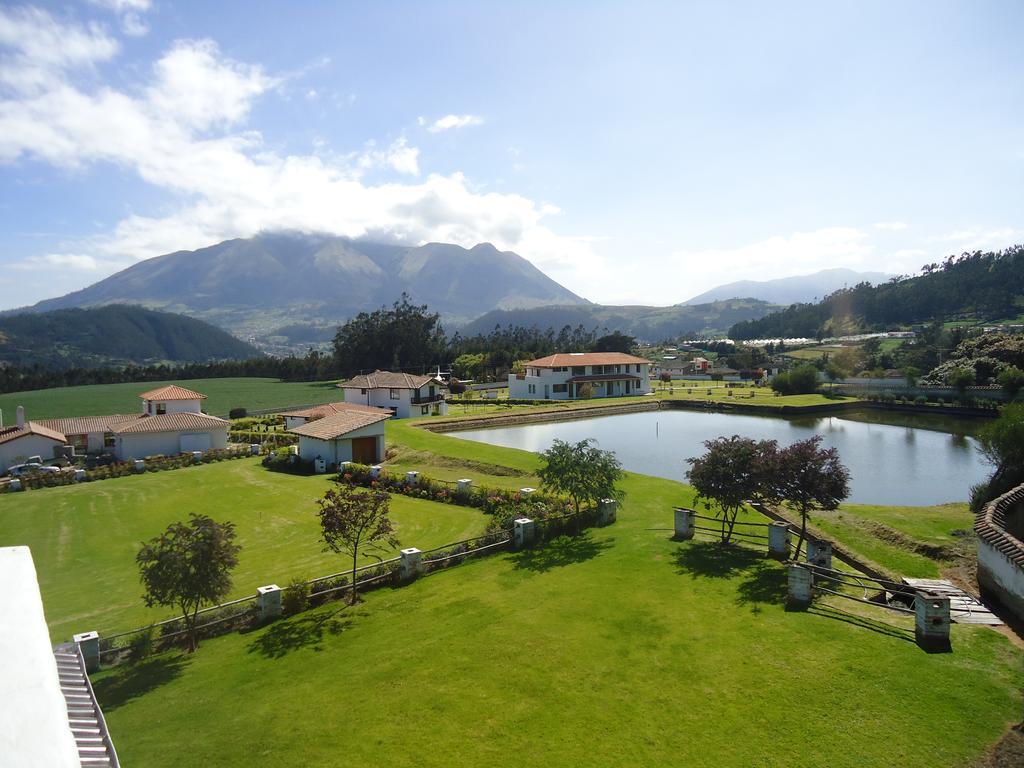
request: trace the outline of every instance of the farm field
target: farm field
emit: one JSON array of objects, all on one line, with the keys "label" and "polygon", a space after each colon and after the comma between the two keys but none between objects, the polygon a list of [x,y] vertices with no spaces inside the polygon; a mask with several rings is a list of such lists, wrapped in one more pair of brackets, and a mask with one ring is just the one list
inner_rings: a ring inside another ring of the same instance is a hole
[{"label": "farm field", "polygon": [[[913,643],[910,619],[877,609],[818,604],[806,613],[787,613],[781,605],[786,583],[784,567],[744,548],[723,548],[711,541],[672,542],[672,506],[692,503],[692,490],[671,481],[629,474],[624,481],[625,498],[617,524],[535,549],[478,560],[428,576],[405,588],[373,592],[354,610],[335,602],[257,630],[208,640],[191,656],[173,652],[102,673],[93,680],[121,757],[127,765],[378,765],[400,753],[423,765],[705,765],[766,766],[965,766],[977,759],[1020,714],[1023,654],[1003,636],[986,628],[955,626],[952,654],[927,655]],[[531,474],[538,460],[529,453],[470,443],[391,422],[388,441],[416,454],[421,470],[438,477],[467,461],[483,476],[488,463]],[[894,726],[892,712],[913,712]],[[189,750],[168,749],[187,738]],[[800,711],[795,701],[827,716]]]},{"label": "farm field", "polygon": [[206,394],[208,398],[204,403],[204,410],[211,415],[226,417],[230,409],[240,407],[255,410],[337,401],[341,399],[341,390],[337,389],[334,382],[285,382],[269,378],[218,378],[157,382],[126,383],[59,388],[0,394],[0,406],[8,423],[13,421],[16,406],[24,405],[27,419],[39,419],[135,412],[141,409],[139,394],[168,384],[173,384]]},{"label": "farm field", "polygon": [[[336,554],[322,552],[315,512],[316,501],[331,484],[326,476],[305,477],[271,472],[261,467],[257,459],[241,459],[169,471],[0,496],[0,546],[27,545],[32,549],[53,642],[68,640],[73,633],[95,629],[106,635],[172,616],[167,608],[145,608],[134,558],[142,542],[159,534],[172,522],[186,519],[190,512],[205,513],[219,521],[234,521],[242,548],[231,597],[254,594],[257,586],[274,583],[284,586],[294,577],[312,578],[345,569],[351,564]],[[433,547],[481,534],[487,519],[477,510],[398,496],[391,505],[397,533],[404,546]]]}]

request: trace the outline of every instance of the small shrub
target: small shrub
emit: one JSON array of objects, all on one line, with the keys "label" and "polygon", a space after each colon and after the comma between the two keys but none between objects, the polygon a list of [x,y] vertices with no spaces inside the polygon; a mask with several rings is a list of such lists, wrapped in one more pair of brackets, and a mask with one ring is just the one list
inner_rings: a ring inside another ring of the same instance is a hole
[{"label": "small shrub", "polygon": [[247,417],[247,409],[243,407],[238,407],[230,409],[229,414],[229,419],[233,420]]},{"label": "small shrub", "polygon": [[153,627],[149,627],[131,636],[128,643],[132,659],[137,661],[147,658],[153,653],[155,644],[155,632]]},{"label": "small shrub", "polygon": [[309,607],[310,599],[310,588],[305,579],[295,578],[289,584],[283,592],[282,599],[282,607],[285,614],[290,616],[304,611]]},{"label": "small shrub", "polygon": [[927,404],[927,397],[923,395],[918,395],[913,401],[915,405],[922,406]]}]

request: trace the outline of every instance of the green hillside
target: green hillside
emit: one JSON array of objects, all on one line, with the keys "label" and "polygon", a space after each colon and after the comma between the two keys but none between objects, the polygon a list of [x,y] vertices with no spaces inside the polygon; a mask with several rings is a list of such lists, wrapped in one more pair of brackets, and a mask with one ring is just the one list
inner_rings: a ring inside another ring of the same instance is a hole
[{"label": "green hillside", "polygon": [[226,332],[207,323],[183,315],[157,311],[130,305],[111,305],[92,309],[64,309],[47,312],[17,314],[0,317],[0,364],[23,366],[37,365],[57,369],[171,362],[205,362],[226,359],[250,359],[260,354],[255,348]]}]

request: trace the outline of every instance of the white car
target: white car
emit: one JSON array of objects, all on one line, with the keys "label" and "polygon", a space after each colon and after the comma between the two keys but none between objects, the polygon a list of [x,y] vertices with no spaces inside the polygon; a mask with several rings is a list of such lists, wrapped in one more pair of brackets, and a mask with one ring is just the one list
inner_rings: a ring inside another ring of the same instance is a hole
[{"label": "white car", "polygon": [[60,467],[45,465],[35,462],[30,462],[13,466],[8,469],[8,474],[12,477],[19,477],[39,473],[60,473]]}]

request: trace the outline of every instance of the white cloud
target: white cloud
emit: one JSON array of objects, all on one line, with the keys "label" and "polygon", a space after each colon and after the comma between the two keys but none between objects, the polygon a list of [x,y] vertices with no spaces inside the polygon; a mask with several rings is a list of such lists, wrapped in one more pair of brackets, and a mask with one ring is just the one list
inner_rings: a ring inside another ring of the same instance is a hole
[{"label": "white cloud", "polygon": [[910,226],[906,223],[901,221],[883,221],[874,223],[874,228],[887,231],[899,231],[906,230]]},{"label": "white cloud", "polygon": [[109,10],[120,17],[122,31],[128,36],[142,36],[148,33],[149,27],[142,18],[142,14],[151,9],[151,0],[89,0],[91,4]]},{"label": "white cloud", "polygon": [[12,266],[18,269],[33,269],[51,267],[86,272],[96,271],[106,266],[90,255],[80,254],[52,253],[48,254],[32,256]]},{"label": "white cloud", "polygon": [[965,229],[958,230],[928,238],[931,242],[948,243],[948,247],[957,248],[960,252],[1003,248],[1024,241],[1024,230],[1020,230],[1010,227],[1003,227],[992,229],[987,229],[979,227],[973,227]]},{"label": "white cloud", "polygon": [[[117,51],[116,45],[99,26],[61,26],[45,13],[12,14],[0,11],[0,46],[10,49],[4,76],[15,79],[42,69],[31,90],[0,91],[0,164],[31,158],[60,167],[82,169],[105,162],[131,170],[153,186],[176,193],[177,206],[158,215],[133,214],[120,221],[112,231],[71,244],[74,254],[51,254],[26,263],[39,269],[72,268],[107,270],[114,264],[279,228],[381,238],[412,243],[443,241],[469,246],[485,241],[520,253],[542,266],[571,273],[582,263],[600,265],[588,242],[557,236],[543,222],[559,210],[515,194],[482,193],[460,173],[428,176],[411,184],[401,178],[420,175],[420,151],[403,137],[381,146],[371,142],[361,152],[335,152],[320,144],[313,154],[286,154],[272,148],[247,124],[253,105],[281,82],[258,66],[226,59],[211,40],[177,41],[158,58],[146,80],[121,89],[79,76],[74,64],[109,60]],[[36,38],[36,31],[51,34],[52,46],[23,43]],[[458,124],[471,125],[479,118],[453,116]],[[3,35],[3,22],[22,26]],[[62,37],[72,41],[70,50],[56,45]]]},{"label": "white cloud", "polygon": [[422,117],[417,118],[418,125],[425,127],[430,133],[437,133],[459,128],[481,125],[485,121],[481,117],[469,114],[461,115],[450,114],[430,122]]}]

